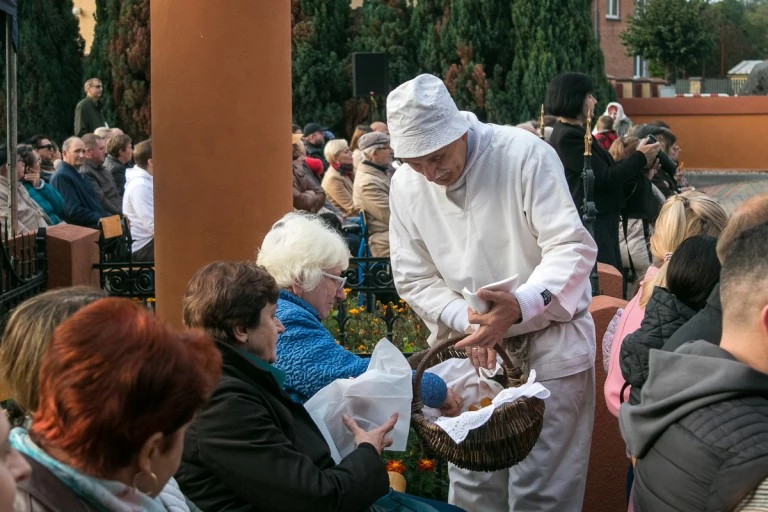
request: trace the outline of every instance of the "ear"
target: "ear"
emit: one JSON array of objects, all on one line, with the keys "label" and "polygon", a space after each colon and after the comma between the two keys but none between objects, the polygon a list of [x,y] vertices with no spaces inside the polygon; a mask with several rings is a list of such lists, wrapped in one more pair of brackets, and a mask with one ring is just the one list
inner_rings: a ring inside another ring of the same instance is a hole
[{"label": "ear", "polygon": [[760,313],[760,326],[762,330],[764,335],[768,335],[768,304],[763,307]]},{"label": "ear", "polygon": [[150,436],[141,448],[137,460],[137,464],[139,471],[148,472],[152,472],[152,464],[156,457],[163,453],[162,447],[164,436],[161,432],[156,432]]},{"label": "ear", "polygon": [[292,284],[291,287],[292,293],[298,297],[301,297],[304,291],[301,287],[295,284]]},{"label": "ear", "polygon": [[238,343],[245,343],[247,340],[247,329],[244,329],[246,328],[240,326],[236,326],[233,330],[233,334]]}]

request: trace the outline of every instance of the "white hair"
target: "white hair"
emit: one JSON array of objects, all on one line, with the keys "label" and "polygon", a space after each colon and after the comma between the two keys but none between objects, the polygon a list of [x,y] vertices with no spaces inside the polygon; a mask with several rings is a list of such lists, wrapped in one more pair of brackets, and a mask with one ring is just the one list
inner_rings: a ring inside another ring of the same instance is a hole
[{"label": "white hair", "polygon": [[361,150],[365,160],[371,161],[373,160],[375,151],[381,147],[375,145],[369,147],[362,150]]},{"label": "white hair", "polygon": [[326,160],[330,163],[335,163],[337,160],[337,155],[349,147],[347,141],[343,139],[334,139],[327,142],[324,148],[324,155]]},{"label": "white hair", "polygon": [[110,128],[104,127],[100,127],[96,129],[95,129],[93,133],[93,134],[97,136],[97,137],[106,138],[110,136],[111,132]]},{"label": "white hair", "polygon": [[344,270],[349,266],[350,252],[343,237],[325,224],[321,218],[315,215],[293,212],[287,214],[275,223],[265,237],[257,256],[256,263],[264,267],[275,279],[279,287],[286,288],[296,285],[308,292],[313,291],[321,281],[323,272],[336,266]]}]

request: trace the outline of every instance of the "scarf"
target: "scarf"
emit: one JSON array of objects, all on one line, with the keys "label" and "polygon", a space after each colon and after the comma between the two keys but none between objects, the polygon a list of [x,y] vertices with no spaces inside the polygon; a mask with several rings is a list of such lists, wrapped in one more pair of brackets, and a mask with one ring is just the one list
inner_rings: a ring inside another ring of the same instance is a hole
[{"label": "scarf", "polygon": [[368,160],[364,160],[362,163],[369,166],[374,168],[383,172],[385,172],[389,171],[389,166],[382,166],[374,163]]},{"label": "scarf", "polygon": [[347,176],[352,173],[353,169],[354,169],[352,164],[343,164],[339,162],[336,162],[329,164],[343,176]]},{"label": "scarf", "polygon": [[135,489],[120,482],[96,478],[82,473],[73,468],[54,459],[33,442],[26,429],[17,427],[12,430],[9,437],[11,445],[17,450],[35,460],[49,470],[75,493],[92,507],[101,512],[189,512],[190,508],[186,504],[177,483],[171,479],[157,498],[153,498]]}]

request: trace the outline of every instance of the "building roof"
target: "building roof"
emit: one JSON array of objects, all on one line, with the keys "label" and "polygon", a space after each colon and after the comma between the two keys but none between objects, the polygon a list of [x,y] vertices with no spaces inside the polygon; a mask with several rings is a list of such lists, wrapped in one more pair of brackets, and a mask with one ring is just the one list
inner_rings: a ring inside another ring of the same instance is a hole
[{"label": "building roof", "polygon": [[738,64],[734,67],[728,71],[728,75],[748,75],[752,70],[755,66],[763,62],[762,60],[743,60]]}]

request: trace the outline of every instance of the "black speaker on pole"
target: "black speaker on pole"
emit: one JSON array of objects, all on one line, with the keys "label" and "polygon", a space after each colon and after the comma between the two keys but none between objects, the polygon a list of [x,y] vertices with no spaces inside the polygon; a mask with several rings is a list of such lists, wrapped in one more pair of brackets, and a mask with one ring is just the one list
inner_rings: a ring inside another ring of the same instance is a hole
[{"label": "black speaker on pole", "polygon": [[356,97],[368,97],[372,94],[378,96],[387,95],[389,92],[389,71],[388,54],[384,53],[353,53],[352,57],[353,69],[353,95]]}]

